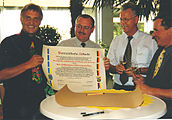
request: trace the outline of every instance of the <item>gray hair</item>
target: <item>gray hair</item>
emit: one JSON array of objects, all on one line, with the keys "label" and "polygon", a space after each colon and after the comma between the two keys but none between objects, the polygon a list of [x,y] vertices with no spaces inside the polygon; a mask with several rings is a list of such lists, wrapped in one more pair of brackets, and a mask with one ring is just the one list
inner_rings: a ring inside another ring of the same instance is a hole
[{"label": "gray hair", "polygon": [[21,17],[23,14],[23,13],[29,10],[32,10],[38,12],[41,18],[42,21],[43,15],[41,7],[32,3],[31,3],[26,5],[22,8],[21,13]]},{"label": "gray hair", "polygon": [[131,2],[126,2],[128,3],[123,4],[121,8],[121,12],[122,11],[126,10],[130,8],[135,16],[138,16],[139,15],[139,11],[138,7],[135,3]]}]

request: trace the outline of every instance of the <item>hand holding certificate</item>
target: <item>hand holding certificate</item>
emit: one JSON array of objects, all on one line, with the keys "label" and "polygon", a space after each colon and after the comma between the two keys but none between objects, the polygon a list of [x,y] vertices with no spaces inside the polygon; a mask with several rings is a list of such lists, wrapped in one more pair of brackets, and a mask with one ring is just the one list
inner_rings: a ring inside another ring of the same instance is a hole
[{"label": "hand holding certificate", "polygon": [[44,61],[42,65],[43,67],[44,72],[50,85],[53,89],[58,90],[62,88],[63,86],[67,84],[69,88],[73,91],[78,92],[91,90],[106,89],[106,86],[105,71],[103,59],[104,55],[104,49],[96,48],[88,48],[70,47],[50,46],[45,46],[44,44],[43,51],[43,55]]}]

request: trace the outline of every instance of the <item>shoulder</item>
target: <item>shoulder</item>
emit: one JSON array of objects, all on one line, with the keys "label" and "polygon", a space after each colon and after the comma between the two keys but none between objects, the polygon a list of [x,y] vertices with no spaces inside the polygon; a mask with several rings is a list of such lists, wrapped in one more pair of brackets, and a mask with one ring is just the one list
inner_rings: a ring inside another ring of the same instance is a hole
[{"label": "shoulder", "polygon": [[137,36],[137,40],[138,39],[143,42],[145,42],[142,44],[151,44],[149,45],[154,44],[152,45],[157,46],[157,44],[155,40],[155,39],[152,38],[152,35],[149,34],[141,31],[140,30]]},{"label": "shoulder", "polygon": [[166,49],[166,51],[170,56],[172,56],[172,45],[170,46]]},{"label": "shoulder", "polygon": [[112,41],[117,41],[123,39],[125,39],[126,36],[125,33],[122,34],[114,38]]},{"label": "shoulder", "polygon": [[19,35],[15,34],[16,35],[12,35],[7,37],[2,40],[1,45],[8,44],[15,42],[17,42],[19,38]]},{"label": "shoulder", "polygon": [[3,40],[0,45],[0,51],[1,57],[4,56],[9,56],[9,51],[12,52],[17,48],[14,46],[19,45],[18,42],[18,37],[17,36],[19,35],[11,35],[13,36],[9,36],[4,39]]},{"label": "shoulder", "polygon": [[112,39],[111,44],[112,46],[116,45],[115,46],[121,43],[122,43],[122,42],[126,37],[124,33],[118,36],[113,39]]},{"label": "shoulder", "polygon": [[141,36],[146,37],[152,39],[152,36],[149,34],[145,32],[141,31],[138,32],[139,36]]},{"label": "shoulder", "polygon": [[89,40],[87,41],[93,44],[100,45],[95,42],[91,40]]},{"label": "shoulder", "polygon": [[114,38],[116,39],[122,39],[126,37],[126,34],[124,33],[116,37]]},{"label": "shoulder", "polygon": [[58,46],[62,46],[69,45],[75,41],[75,38],[69,38],[71,39],[61,40],[58,45]]},{"label": "shoulder", "polygon": [[87,45],[92,48],[92,47],[95,48],[101,48],[99,44],[94,42],[94,41],[89,40],[86,42],[90,44]]},{"label": "shoulder", "polygon": [[18,34],[14,34],[14,35],[9,36],[3,39],[6,40],[11,40],[19,37],[19,35]]}]

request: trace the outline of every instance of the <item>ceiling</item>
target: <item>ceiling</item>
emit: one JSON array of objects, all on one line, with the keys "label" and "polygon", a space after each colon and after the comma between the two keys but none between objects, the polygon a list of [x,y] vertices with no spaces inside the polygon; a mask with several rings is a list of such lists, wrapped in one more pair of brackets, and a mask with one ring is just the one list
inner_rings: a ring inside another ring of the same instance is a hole
[{"label": "ceiling", "polygon": [[[43,7],[69,7],[70,3],[70,0],[0,0],[0,6],[14,7],[18,6],[17,7],[23,6],[29,3],[33,3],[39,5]],[[93,3],[92,0],[90,0],[90,2],[84,7],[92,7]]]}]

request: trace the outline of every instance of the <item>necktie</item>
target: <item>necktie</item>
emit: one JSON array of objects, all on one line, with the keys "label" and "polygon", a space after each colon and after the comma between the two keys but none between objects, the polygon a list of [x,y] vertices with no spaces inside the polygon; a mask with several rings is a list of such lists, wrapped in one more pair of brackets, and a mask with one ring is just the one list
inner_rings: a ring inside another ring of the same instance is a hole
[{"label": "necktie", "polygon": [[[126,69],[130,67],[131,67],[131,58],[132,52],[131,43],[130,45],[131,39],[134,37],[131,36],[126,37],[128,38],[128,42],[124,55],[123,59],[126,64],[124,66]],[[128,81],[128,76],[124,73],[120,75],[120,80],[123,85]]]},{"label": "necktie", "polygon": [[[39,85],[42,80],[40,69],[39,65],[38,67],[37,65],[36,67],[32,68],[32,80],[36,81]],[[35,52],[36,52],[34,48],[35,48],[33,40],[30,47],[30,52],[31,56],[35,54]]]},{"label": "necktie", "polygon": [[81,43],[81,46],[84,47],[87,45],[85,43]]},{"label": "necktie", "polygon": [[161,65],[164,57],[165,49],[163,49],[160,54],[157,60],[154,72],[153,77],[154,78],[158,72]]}]

